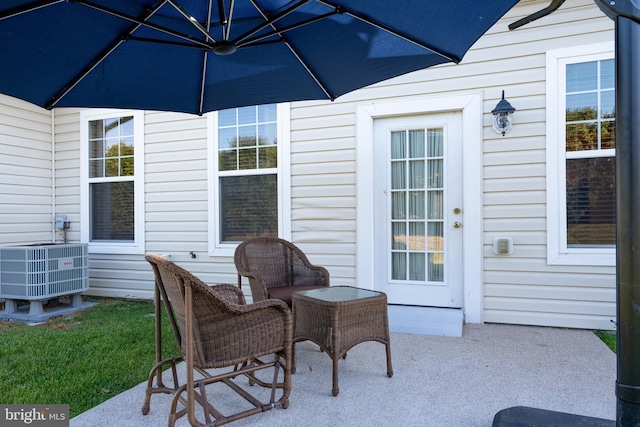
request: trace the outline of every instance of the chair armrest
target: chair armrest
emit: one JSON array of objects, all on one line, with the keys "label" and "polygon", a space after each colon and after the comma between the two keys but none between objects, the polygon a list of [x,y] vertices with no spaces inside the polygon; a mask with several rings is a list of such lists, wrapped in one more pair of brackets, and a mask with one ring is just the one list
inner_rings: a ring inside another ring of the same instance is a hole
[{"label": "chair armrest", "polygon": [[286,315],[291,315],[291,310],[286,303],[280,300],[272,299],[266,299],[251,304],[239,305],[235,305],[230,307],[231,311],[238,314],[248,313],[261,310],[274,310],[280,311]]}]

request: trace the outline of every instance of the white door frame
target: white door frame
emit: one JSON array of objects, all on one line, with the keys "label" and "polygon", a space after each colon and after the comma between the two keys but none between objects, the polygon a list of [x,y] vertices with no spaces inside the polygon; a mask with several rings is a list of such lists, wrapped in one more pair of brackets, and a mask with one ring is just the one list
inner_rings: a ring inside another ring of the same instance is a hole
[{"label": "white door frame", "polygon": [[464,217],[463,232],[463,309],[466,323],[479,323],[483,322],[482,286],[483,282],[482,257],[482,187],[483,95],[479,92],[448,96],[415,98],[392,101],[373,102],[358,105],[356,109],[356,184],[357,188],[356,263],[356,286],[372,289],[374,281],[373,276],[374,251],[373,178],[374,174],[373,123],[376,118],[455,111],[462,111],[463,167],[463,213]]}]

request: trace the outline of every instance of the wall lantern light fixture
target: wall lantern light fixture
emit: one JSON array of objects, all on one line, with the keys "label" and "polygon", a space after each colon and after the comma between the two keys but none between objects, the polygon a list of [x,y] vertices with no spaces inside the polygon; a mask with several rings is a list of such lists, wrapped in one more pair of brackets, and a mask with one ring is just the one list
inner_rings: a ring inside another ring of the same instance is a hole
[{"label": "wall lantern light fixture", "polygon": [[509,102],[505,100],[504,89],[502,92],[502,98],[496,106],[492,111],[493,116],[493,130],[505,137],[506,133],[510,131],[513,125],[512,119],[513,113],[515,109]]}]

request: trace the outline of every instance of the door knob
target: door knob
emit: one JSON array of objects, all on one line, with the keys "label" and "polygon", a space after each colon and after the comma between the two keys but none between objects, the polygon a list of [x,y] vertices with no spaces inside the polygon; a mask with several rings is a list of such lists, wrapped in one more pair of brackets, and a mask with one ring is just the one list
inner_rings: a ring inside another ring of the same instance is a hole
[{"label": "door knob", "polygon": [[453,223],[453,227],[457,229],[461,228],[462,226],[463,225],[459,222],[457,221]]}]

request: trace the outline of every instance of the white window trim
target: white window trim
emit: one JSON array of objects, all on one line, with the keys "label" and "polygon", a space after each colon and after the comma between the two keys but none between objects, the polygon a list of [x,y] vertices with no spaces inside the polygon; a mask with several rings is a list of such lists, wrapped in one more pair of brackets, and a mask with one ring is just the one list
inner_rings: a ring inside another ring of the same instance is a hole
[{"label": "white window trim", "polygon": [[[219,230],[220,215],[218,202],[219,198],[218,145],[218,112],[207,113],[207,136],[208,158],[207,162],[209,171],[208,178],[208,197],[209,201],[208,214],[208,237],[209,247],[208,251],[210,256],[216,256],[233,257],[237,243],[220,243]],[[287,240],[291,240],[291,205],[290,134],[290,103],[277,104],[277,151],[278,165],[277,169],[278,185],[278,236]]]},{"label": "white window trim", "polygon": [[[565,75],[564,70],[567,64],[610,59],[614,57],[614,42],[606,42],[597,44],[559,49],[548,51],[546,57],[546,120],[547,204],[547,264],[552,265],[582,265],[615,266],[615,247],[609,248],[568,248],[566,241],[566,180],[565,129],[563,117],[565,109],[566,96],[565,79],[560,77]],[[607,150],[600,155],[611,154]]]},{"label": "white window trim", "polygon": [[[144,111],[134,110],[94,109],[96,110],[85,110],[80,112],[80,180],[81,184],[80,191],[81,241],[88,243],[88,253],[115,254],[145,254],[144,229]],[[133,242],[90,242],[90,223],[89,172],[88,121],[124,116],[134,116],[134,177],[135,229]]]}]

